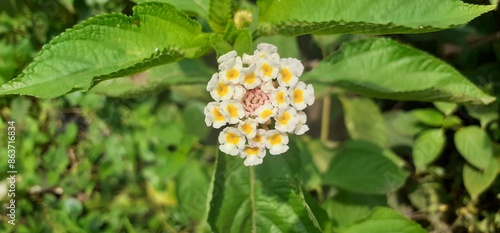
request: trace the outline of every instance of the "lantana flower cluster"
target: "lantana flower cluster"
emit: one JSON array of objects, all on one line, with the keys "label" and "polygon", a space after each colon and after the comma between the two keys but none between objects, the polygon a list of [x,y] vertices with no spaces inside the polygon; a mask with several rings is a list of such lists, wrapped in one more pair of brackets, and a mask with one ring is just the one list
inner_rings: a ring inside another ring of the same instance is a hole
[{"label": "lantana flower cluster", "polygon": [[266,148],[272,156],[287,152],[289,139],[287,133],[292,133],[298,135],[304,134],[310,128],[306,125],[307,117],[303,110],[308,106],[312,105],[315,99],[312,85],[307,85],[299,80],[304,68],[300,61],[294,58],[280,58],[275,45],[260,43],[252,56],[245,54],[241,57],[237,55],[236,51],[231,51],[218,58],[219,71],[213,75],[208,83],[207,89],[214,101],[207,104],[204,110],[206,124],[217,129],[227,125],[220,133],[218,138],[220,150],[227,154],[244,158],[244,165],[249,166],[261,164],[266,154]]}]

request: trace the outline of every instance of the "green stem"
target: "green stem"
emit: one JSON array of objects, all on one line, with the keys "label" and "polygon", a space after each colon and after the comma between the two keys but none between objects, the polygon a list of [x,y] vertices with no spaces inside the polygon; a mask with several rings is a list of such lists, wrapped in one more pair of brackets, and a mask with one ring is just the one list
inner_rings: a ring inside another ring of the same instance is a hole
[{"label": "green stem", "polygon": [[255,179],[254,174],[254,168],[252,165],[249,169],[250,173],[250,197],[252,209],[252,233],[256,233],[257,232],[256,221],[256,217],[257,215],[255,203],[254,190],[255,183],[254,182]]},{"label": "green stem", "polygon": [[327,143],[328,140],[330,117],[331,97],[328,91],[323,98],[322,118],[321,121],[321,133],[320,138],[323,143]]}]

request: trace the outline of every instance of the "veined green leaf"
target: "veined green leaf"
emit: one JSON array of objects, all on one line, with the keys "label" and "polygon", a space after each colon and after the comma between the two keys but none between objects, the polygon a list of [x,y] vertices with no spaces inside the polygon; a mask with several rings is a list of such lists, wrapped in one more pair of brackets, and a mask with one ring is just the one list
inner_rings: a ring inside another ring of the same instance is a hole
[{"label": "veined green leaf", "polygon": [[213,31],[218,32],[224,32],[228,23],[228,22],[232,17],[232,0],[210,0],[209,11],[209,24]]},{"label": "veined green leaf", "polygon": [[361,0],[317,0],[313,1],[293,0],[282,1],[278,0],[258,0],[259,10],[260,31],[264,34],[270,34],[277,33],[285,35],[299,35],[311,33],[316,34],[344,34],[351,33],[370,34],[421,33],[441,30],[466,23],[478,16],[494,9],[494,5],[489,6],[468,4],[455,0],[414,0],[410,1],[390,0],[379,0],[375,1]]},{"label": "veined green leaf", "polygon": [[185,57],[192,58],[200,56],[209,49],[208,36],[201,31],[201,25],[175,9],[172,5],[159,3],[145,3],[134,7],[134,15],[130,17],[120,14],[108,14],[95,17],[76,26],[57,37],[44,47],[38,56],[18,77],[0,87],[0,94],[23,94],[46,98],[59,96],[73,90],[86,90],[92,86],[95,77],[102,79],[125,76],[145,70],[151,67],[176,61]]},{"label": "veined green leaf", "polygon": [[389,208],[381,207],[376,207],[369,216],[362,221],[350,227],[344,231],[340,231],[343,233],[356,233],[360,232],[381,233],[393,232],[404,233],[425,233],[426,231],[418,224],[405,217],[393,210]]},{"label": "veined green leaf", "polygon": [[437,159],[443,150],[445,146],[446,142],[446,138],[443,129],[430,129],[423,132],[416,138],[413,149],[413,161],[416,168],[420,171],[425,169],[427,165]]},{"label": "veined green leaf", "polygon": [[292,145],[289,152],[281,155],[266,155],[263,164],[251,168],[243,166],[243,159],[224,154],[218,156],[216,168],[213,179],[213,192],[208,196],[212,196],[208,217],[208,221],[211,226],[213,232],[252,232],[252,228],[258,232],[321,232],[318,221],[312,211],[305,199],[296,175],[300,168],[300,160],[296,146]]},{"label": "veined green leaf", "polygon": [[192,12],[201,17],[206,19],[208,15],[209,4],[210,0],[132,0],[132,1],[137,3],[152,2],[159,2],[168,3],[174,6],[180,10],[182,10],[188,12]]},{"label": "veined green leaf", "polygon": [[304,81],[325,83],[337,86],[353,92],[359,93],[370,97],[403,100],[428,101],[444,101],[460,103],[488,104],[496,99],[484,93],[452,67],[444,62],[425,53],[410,47],[388,39],[374,38],[348,43],[341,50],[325,59],[313,70],[301,77]]},{"label": "veined green leaf", "polygon": [[468,163],[481,170],[486,169],[491,160],[491,158],[493,155],[493,149],[489,138],[486,132],[482,130],[476,126],[470,126],[459,129],[455,134],[454,137],[455,146],[462,156]]},{"label": "veined green leaf", "polygon": [[344,111],[345,124],[351,138],[368,141],[383,147],[385,147],[387,143],[386,132],[384,121],[379,108],[375,102],[367,98],[358,98],[352,99],[344,98],[340,98]]},{"label": "veined green leaf", "polygon": [[387,206],[387,198],[383,195],[371,195],[355,193],[344,191],[338,191],[333,198],[329,199],[324,203],[322,205],[326,210],[329,216],[333,220],[333,224],[338,227],[347,227],[351,225],[355,222],[359,220],[364,218],[370,214],[372,208],[378,206]]},{"label": "veined green leaf", "polygon": [[426,108],[422,109],[417,109],[412,111],[413,114],[423,123],[427,125],[432,126],[438,127],[442,126],[445,119],[445,117],[442,113],[435,109],[431,108]]},{"label": "veined green leaf", "polygon": [[496,161],[492,158],[487,165],[487,167],[482,171],[477,169],[473,167],[466,163],[463,168],[463,175],[464,185],[470,195],[473,199],[477,199],[479,195],[485,191],[495,180],[497,176],[498,167]]},{"label": "veined green leaf", "polygon": [[114,97],[129,98],[147,94],[151,94],[164,89],[171,85],[179,84],[202,83],[206,83],[213,73],[214,71],[210,70],[199,61],[186,59],[178,62],[159,66],[153,68],[130,76],[107,80],[99,83],[89,91],[92,92]]},{"label": "veined green leaf", "polygon": [[348,191],[369,194],[380,194],[396,190],[403,185],[408,175],[408,171],[399,166],[400,160],[393,152],[384,149],[374,144],[363,141],[348,141],[341,147],[336,156],[331,159],[329,169],[325,175],[323,182]]}]

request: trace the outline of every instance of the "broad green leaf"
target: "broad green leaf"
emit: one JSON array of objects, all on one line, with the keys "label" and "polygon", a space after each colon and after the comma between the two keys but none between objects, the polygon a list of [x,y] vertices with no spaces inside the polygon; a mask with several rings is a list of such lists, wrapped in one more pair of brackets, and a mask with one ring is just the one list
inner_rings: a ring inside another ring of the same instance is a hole
[{"label": "broad green leaf", "polygon": [[186,163],[184,168],[180,171],[176,179],[177,179],[176,185],[177,197],[179,201],[179,207],[183,212],[187,214],[190,219],[189,220],[201,221],[204,214],[206,210],[206,201],[209,182],[210,182],[209,177],[203,169],[198,161],[191,160]]},{"label": "broad green leaf", "polygon": [[246,53],[247,54],[252,54],[253,50],[252,41],[252,36],[250,31],[245,29],[241,30],[238,30],[238,35],[235,40],[233,48],[240,54]]},{"label": "broad green leaf", "polygon": [[442,152],[445,146],[446,142],[446,138],[443,129],[430,129],[423,132],[416,138],[413,149],[413,161],[416,168],[420,171],[425,170],[426,166],[436,160]]},{"label": "broad green leaf", "polygon": [[277,33],[292,36],[307,34],[386,34],[419,33],[437,31],[463,24],[486,12],[493,10],[495,6],[474,5],[455,0],[414,0],[410,1],[388,0],[367,1],[363,0],[341,0],[337,1],[325,0],[306,1],[300,0],[258,0],[260,28],[263,34],[270,34]]},{"label": "broad green leaf", "polygon": [[343,233],[358,233],[362,232],[379,233],[397,232],[400,233],[425,233],[426,231],[418,224],[405,217],[393,210],[389,208],[381,207],[376,207],[372,212],[372,214],[362,221],[350,227],[344,231],[340,231]]},{"label": "broad green leaf", "polygon": [[462,124],[462,120],[457,116],[453,115],[446,117],[443,123],[443,128],[453,128],[458,127]]},{"label": "broad green leaf", "polygon": [[364,218],[369,215],[372,208],[378,206],[387,206],[387,198],[383,195],[370,195],[347,192],[348,191],[339,191],[333,198],[329,199],[324,203],[322,205],[326,210],[329,216],[333,221],[334,226],[339,227],[347,227],[355,222]]},{"label": "broad green leaf", "polygon": [[211,45],[215,51],[217,55],[217,57],[219,57],[224,54],[232,50],[234,50],[233,49],[232,45],[225,40],[223,35],[221,34],[212,34],[212,35],[209,40]]},{"label": "broad green leaf", "polygon": [[343,106],[345,124],[351,138],[354,139],[364,140],[378,145],[382,147],[385,147],[387,143],[386,132],[384,121],[378,105],[370,99],[366,98],[339,98]]},{"label": "broad green leaf", "polygon": [[477,199],[479,195],[485,191],[494,181],[498,173],[498,169],[496,161],[492,158],[488,163],[485,169],[481,171],[473,167],[466,163],[463,168],[463,173],[464,185],[470,195],[472,199]]},{"label": "broad green leaf", "polygon": [[323,182],[348,191],[369,194],[380,194],[396,190],[403,185],[409,173],[404,169],[398,166],[397,156],[389,150],[385,150],[377,145],[363,141],[347,141],[332,159],[328,170],[324,177]]},{"label": "broad green leaf", "polygon": [[359,93],[370,97],[403,100],[430,101],[444,101],[460,103],[488,104],[496,99],[484,93],[452,67],[442,61],[423,52],[389,39],[374,38],[371,39],[347,43],[339,52],[333,54],[324,60],[314,69],[310,72],[305,74],[302,79],[308,82],[318,82],[337,86],[353,92]]},{"label": "broad green leaf", "polygon": [[132,1],[137,3],[152,2],[159,2],[168,3],[174,6],[180,10],[185,11],[189,13],[192,12],[201,17],[206,19],[208,17],[208,13],[209,5],[210,0],[132,0]]},{"label": "broad green leaf", "polygon": [[413,114],[423,123],[427,125],[432,126],[438,127],[442,125],[444,121],[445,117],[442,113],[436,110],[431,108],[426,108],[428,109],[417,109],[412,111]]},{"label": "broad green leaf", "polygon": [[457,104],[453,103],[443,102],[433,102],[434,106],[440,111],[447,116],[453,113],[457,108],[458,107]]},{"label": "broad green leaf", "polygon": [[[111,14],[101,15],[90,19],[76,26],[57,37],[44,47],[38,56],[17,78],[5,84],[0,87],[0,94],[23,94],[46,98],[55,97],[76,90],[87,90],[96,81],[133,74],[158,65],[174,62],[185,57],[192,58],[202,55],[208,48],[208,37],[200,31],[202,26],[169,4],[153,3],[145,3],[134,7],[134,15],[129,17],[121,14]],[[94,80],[95,76],[100,78]]]},{"label": "broad green leaf", "polygon": [[481,170],[486,169],[491,159],[493,152],[491,142],[486,132],[482,130],[476,126],[469,126],[459,129],[455,134],[454,139],[455,145],[457,149],[462,156],[468,163]]},{"label": "broad green leaf", "polygon": [[209,22],[210,26],[214,32],[224,32],[228,23],[232,18],[232,0],[210,0],[209,9]]},{"label": "broad green leaf", "polygon": [[208,220],[213,232],[252,232],[252,228],[258,232],[321,232],[318,222],[304,198],[297,175],[298,170],[300,170],[300,161],[296,145],[291,147],[288,153],[276,156],[268,155],[264,158],[263,164],[251,168],[243,166],[243,160],[238,157],[222,154],[218,155],[216,168],[213,179],[213,190],[211,194],[210,208],[208,216]]},{"label": "broad green leaf", "polygon": [[500,103],[496,102],[485,106],[476,106],[466,105],[465,107],[467,111],[468,114],[474,118],[479,120],[482,128],[486,127],[492,120],[498,119],[499,113],[499,104]]},{"label": "broad green leaf", "polygon": [[199,61],[186,59],[175,63],[158,66],[153,68],[130,76],[107,80],[99,83],[89,91],[92,92],[102,94],[107,96],[127,98],[153,93],[164,89],[171,85],[187,84],[194,83],[206,83],[213,73],[214,72]]}]

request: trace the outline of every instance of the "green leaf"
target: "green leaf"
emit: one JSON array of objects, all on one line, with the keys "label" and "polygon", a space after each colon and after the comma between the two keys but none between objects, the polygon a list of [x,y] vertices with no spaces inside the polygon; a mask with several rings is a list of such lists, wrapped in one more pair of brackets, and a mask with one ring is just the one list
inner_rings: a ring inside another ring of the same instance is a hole
[{"label": "green leaf", "polygon": [[386,132],[384,121],[378,105],[370,99],[366,98],[354,98],[350,99],[346,98],[339,98],[342,103],[344,112],[345,113],[344,118],[347,129],[352,139],[356,139],[368,141],[383,147],[385,147],[387,143]]},{"label": "green leaf", "polygon": [[486,132],[482,130],[476,126],[469,126],[460,129],[456,132],[454,137],[455,145],[457,149],[462,156],[468,163],[481,170],[486,169],[491,159],[493,152],[491,142]]},{"label": "green leaf", "polygon": [[482,171],[477,169],[473,167],[468,164],[464,164],[463,173],[464,185],[473,200],[477,199],[479,195],[485,191],[494,181],[498,173],[498,169],[496,161],[492,158],[488,163],[486,168]]},{"label": "green leaf", "polygon": [[259,11],[260,29],[264,34],[277,33],[292,36],[307,34],[386,34],[419,33],[437,31],[463,24],[486,12],[493,10],[495,6],[474,5],[455,0],[416,0],[408,1],[386,0],[369,1],[363,0],[338,1],[322,0],[311,1],[293,0],[282,1],[277,0],[258,0]]},{"label": "green leaf", "polygon": [[235,40],[234,45],[234,50],[235,50],[240,54],[246,53],[247,54],[251,54],[253,50],[252,41],[252,36],[250,31],[245,29],[243,30],[238,30],[238,34]]},{"label": "green leaf", "polygon": [[396,190],[403,185],[409,173],[404,169],[398,166],[399,160],[395,154],[389,150],[385,150],[374,144],[363,141],[348,141],[341,147],[336,156],[332,158],[329,169],[325,175],[323,182],[326,184],[330,184],[348,191],[369,194],[380,194]]},{"label": "green leaf", "polygon": [[387,198],[382,195],[370,195],[354,193],[343,191],[339,191],[333,198],[329,199],[322,205],[326,210],[329,216],[333,220],[335,227],[345,227],[349,226],[355,222],[364,218],[368,216],[372,208],[378,206],[387,206]]},{"label": "green leaf", "polygon": [[433,102],[434,106],[440,111],[447,116],[453,113],[457,108],[458,107],[457,104],[453,103],[443,102]]},{"label": "green leaf", "polygon": [[340,231],[343,233],[357,233],[361,232],[380,233],[394,232],[403,233],[425,233],[426,231],[418,224],[410,220],[390,208],[378,207],[373,210],[372,214],[365,219],[361,222],[350,227],[344,231]]},{"label": "green leaf", "polygon": [[440,112],[434,109],[430,108],[426,109],[421,109],[413,110],[412,113],[423,123],[430,126],[441,127],[445,119],[445,116]]},{"label": "green leaf", "polygon": [[177,195],[181,209],[189,216],[191,220],[201,221],[204,216],[206,209],[206,204],[207,192],[209,184],[209,179],[208,175],[197,161],[188,161],[183,169],[179,173],[177,179],[176,186]]},{"label": "green leaf", "polygon": [[92,88],[90,91],[96,93],[114,97],[129,98],[148,94],[150,95],[156,92],[164,89],[171,85],[198,83],[206,83],[213,73],[214,71],[208,68],[201,62],[197,60],[189,60],[185,59],[175,63],[158,66],[153,68],[130,76],[108,80],[101,82]]},{"label": "green leaf", "polygon": [[370,97],[403,100],[430,101],[444,101],[462,103],[488,104],[496,99],[484,93],[452,67],[440,60],[413,48],[388,39],[375,38],[348,43],[338,52],[333,54],[324,60],[313,70],[302,77],[303,81],[324,83],[337,86],[353,92],[359,93]]},{"label": "green leaf", "polygon": [[152,2],[159,2],[168,3],[174,6],[180,10],[185,11],[189,14],[191,12],[192,12],[201,17],[206,19],[208,15],[209,4],[210,0],[132,0],[132,1],[137,3]]},{"label": "green leaf", "polygon": [[474,118],[479,120],[481,125],[483,128],[487,125],[492,121],[496,119],[498,119],[499,113],[499,104],[500,103],[496,102],[485,106],[476,106],[466,105],[465,107],[467,111],[468,114]]},{"label": "green leaf", "polygon": [[[76,90],[87,90],[96,81],[133,74],[158,65],[174,62],[185,57],[192,58],[202,55],[208,48],[208,37],[201,32],[201,27],[198,23],[168,4],[154,3],[139,4],[134,9],[134,15],[130,17],[120,14],[107,14],[92,18],[76,26],[57,37],[44,47],[38,56],[17,78],[5,84],[0,87],[0,94],[25,94],[45,98],[55,97]],[[100,78],[94,80],[95,76]]]},{"label": "green leaf", "polygon": [[416,138],[413,149],[413,161],[416,168],[420,171],[425,169],[427,165],[431,163],[439,157],[443,150],[445,146],[446,142],[446,138],[443,129],[430,129],[423,132]]},{"label": "green leaf", "polygon": [[462,124],[462,120],[457,116],[453,115],[446,117],[443,123],[443,128],[453,128],[458,127]]},{"label": "green leaf", "polygon": [[259,232],[321,232],[316,218],[306,202],[296,173],[300,170],[300,162],[297,147],[291,144],[291,148],[287,153],[275,156],[267,155],[264,159],[263,164],[251,168],[243,166],[243,159],[224,154],[218,155],[216,168],[213,179],[213,190],[210,205],[208,220],[213,232],[252,232],[252,228]]},{"label": "green leaf", "polygon": [[232,7],[231,0],[210,0],[209,11],[209,24],[213,31],[216,32],[224,32],[228,23],[232,18]]}]

